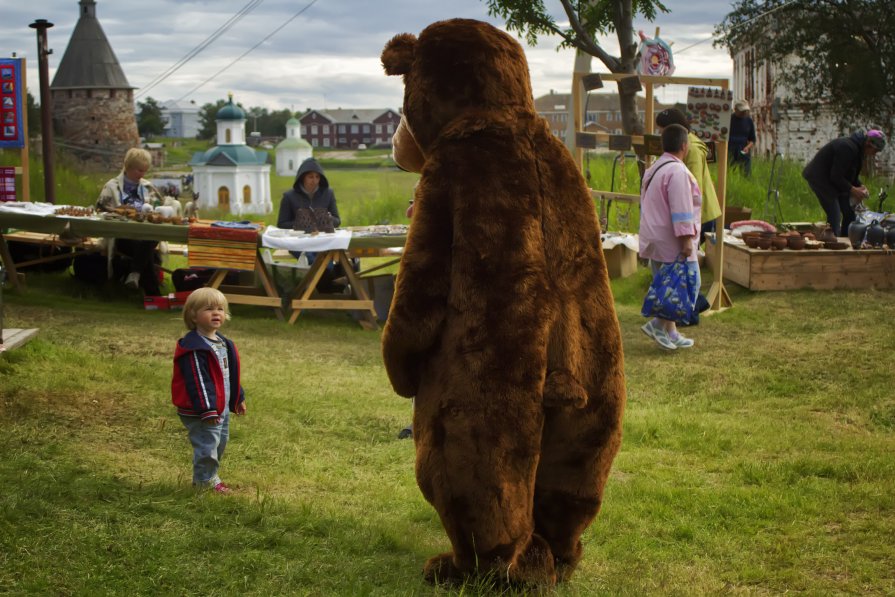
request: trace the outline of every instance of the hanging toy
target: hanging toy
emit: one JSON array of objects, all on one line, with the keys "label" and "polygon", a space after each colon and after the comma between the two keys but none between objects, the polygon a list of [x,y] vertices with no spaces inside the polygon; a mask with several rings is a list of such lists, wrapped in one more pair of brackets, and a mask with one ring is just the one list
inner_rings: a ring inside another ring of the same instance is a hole
[{"label": "hanging toy", "polygon": [[639,49],[640,59],[637,66],[637,73],[644,75],[666,76],[674,74],[675,69],[671,48],[665,41],[659,38],[657,33],[656,38],[647,38],[643,31],[637,31],[641,40],[641,44]]}]

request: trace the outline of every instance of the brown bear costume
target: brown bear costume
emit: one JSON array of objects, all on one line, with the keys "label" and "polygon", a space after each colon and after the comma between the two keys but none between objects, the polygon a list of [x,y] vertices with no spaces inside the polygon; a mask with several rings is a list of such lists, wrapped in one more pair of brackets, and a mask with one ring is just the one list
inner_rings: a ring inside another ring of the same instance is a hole
[{"label": "brown bear costume", "polygon": [[405,77],[404,119],[395,137],[395,160],[405,168],[422,172],[415,196],[414,213],[383,338],[383,360],[396,393],[415,398],[413,427],[418,485],[436,509],[454,550],[430,559],[424,568],[427,580],[451,582],[476,574],[494,574],[511,583],[551,584],[568,576],[582,557],[580,537],[600,509],[604,485],[621,440],[621,422],[625,399],[622,344],[602,250],[593,201],[575,162],[534,109],[527,63],[521,46],[512,37],[483,22],[461,19],[434,23],[417,37],[401,33],[386,44],[381,57],[386,73]]}]

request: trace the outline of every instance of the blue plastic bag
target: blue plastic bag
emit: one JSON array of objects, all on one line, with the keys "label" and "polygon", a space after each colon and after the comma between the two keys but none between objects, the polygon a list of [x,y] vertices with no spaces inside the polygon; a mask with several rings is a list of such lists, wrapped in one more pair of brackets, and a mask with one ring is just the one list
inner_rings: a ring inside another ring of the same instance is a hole
[{"label": "blue plastic bag", "polygon": [[644,317],[655,317],[684,324],[690,324],[698,321],[698,313],[696,305],[699,288],[699,281],[697,272],[690,269],[684,259],[680,258],[674,262],[662,265],[654,277],[646,295],[641,312]]}]

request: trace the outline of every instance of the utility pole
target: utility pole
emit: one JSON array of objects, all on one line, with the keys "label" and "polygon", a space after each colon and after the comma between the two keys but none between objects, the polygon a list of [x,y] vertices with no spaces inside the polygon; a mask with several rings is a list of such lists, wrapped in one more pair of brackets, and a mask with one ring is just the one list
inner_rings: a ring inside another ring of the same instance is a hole
[{"label": "utility pole", "polygon": [[53,51],[47,47],[47,30],[55,25],[44,19],[37,19],[28,26],[36,30],[37,40],[41,106],[42,140],[42,146],[44,169],[44,177],[45,199],[48,203],[55,203],[54,149],[53,144],[52,111],[52,100],[50,94],[48,68],[48,56]]}]

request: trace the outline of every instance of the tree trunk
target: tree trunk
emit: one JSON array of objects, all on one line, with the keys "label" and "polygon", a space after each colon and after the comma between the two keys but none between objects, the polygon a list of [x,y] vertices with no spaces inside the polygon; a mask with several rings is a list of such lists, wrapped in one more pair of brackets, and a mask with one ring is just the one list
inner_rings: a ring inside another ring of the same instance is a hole
[{"label": "tree trunk", "polygon": [[[617,3],[614,24],[620,49],[620,62],[621,66],[619,72],[631,74],[635,73],[637,45],[634,39],[632,5],[631,0],[626,0]],[[644,130],[643,122],[637,111],[636,100],[636,93],[619,91],[619,97],[623,131],[627,134],[642,134]]]}]

